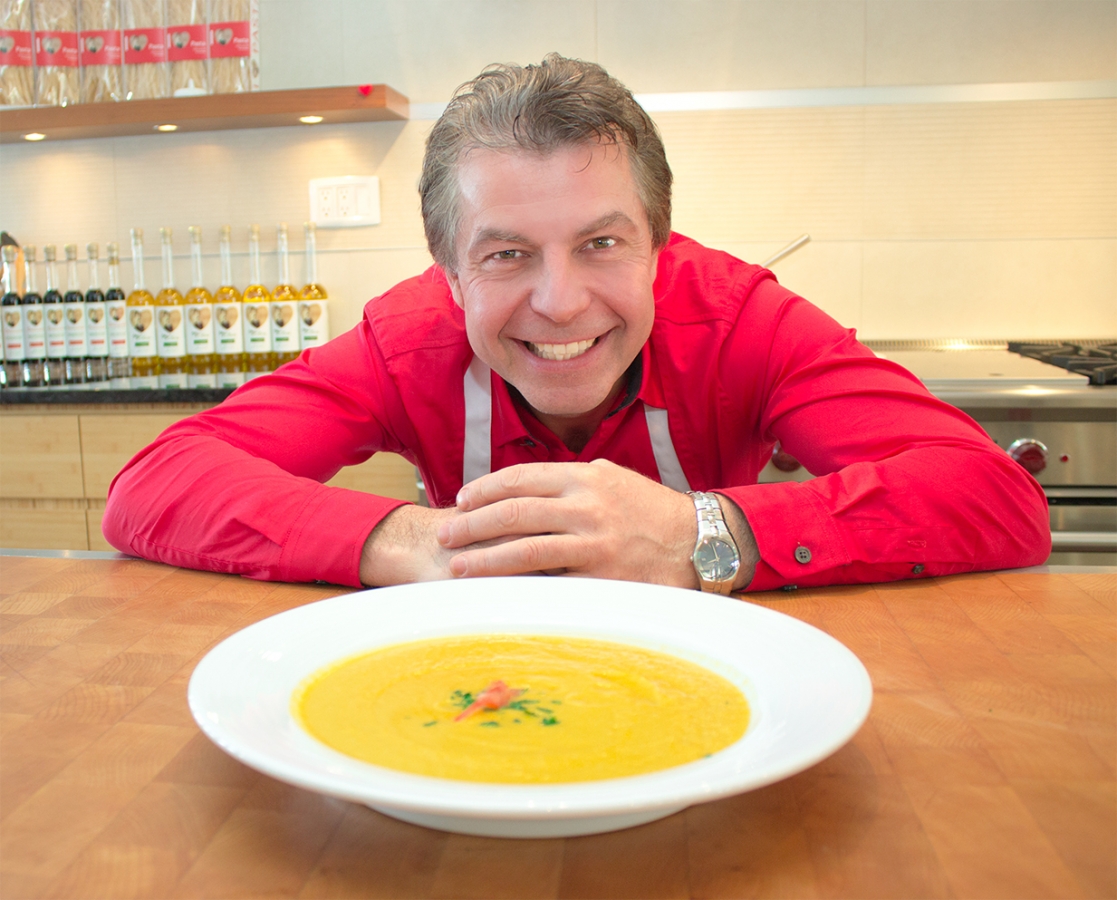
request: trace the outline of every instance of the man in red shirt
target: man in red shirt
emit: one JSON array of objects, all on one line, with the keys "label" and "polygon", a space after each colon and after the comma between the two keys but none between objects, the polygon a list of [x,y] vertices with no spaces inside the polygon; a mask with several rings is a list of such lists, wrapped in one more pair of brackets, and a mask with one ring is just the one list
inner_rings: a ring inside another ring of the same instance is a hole
[{"label": "man in red shirt", "polygon": [[[540,66],[491,68],[458,91],[429,138],[420,190],[427,238],[437,266],[369,303],[357,328],[239,390],[222,405],[172,427],[128,464],[110,487],[103,532],[120,549],[165,562],[274,579],[380,585],[439,578],[545,572],[636,580],[717,591],[894,579],[1041,563],[1051,549],[1046,504],[1040,487],[964,414],[932,397],[912,375],[874,355],[818,309],[778,285],[769,272],[670,233],[670,172],[655,126],[625,88],[596,66],[551,55]],[[434,506],[426,508],[322,485],[323,480],[379,450],[401,453],[419,467]],[[804,484],[757,485],[757,476],[777,440],[818,477]]]}]

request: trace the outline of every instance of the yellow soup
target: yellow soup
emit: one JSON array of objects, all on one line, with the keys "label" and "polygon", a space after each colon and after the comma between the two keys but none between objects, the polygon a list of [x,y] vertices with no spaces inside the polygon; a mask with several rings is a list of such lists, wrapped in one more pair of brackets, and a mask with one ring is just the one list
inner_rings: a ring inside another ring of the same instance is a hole
[{"label": "yellow soup", "polygon": [[738,688],[707,669],[667,654],[613,642],[555,637],[506,635],[428,640],[388,647],[331,665],[308,678],[293,695],[293,711],[307,732],[342,753],[377,765],[423,775],[471,781],[515,783],[554,783],[614,778],[650,772],[700,759],[732,744],[744,734],[749,718],[748,704]]}]

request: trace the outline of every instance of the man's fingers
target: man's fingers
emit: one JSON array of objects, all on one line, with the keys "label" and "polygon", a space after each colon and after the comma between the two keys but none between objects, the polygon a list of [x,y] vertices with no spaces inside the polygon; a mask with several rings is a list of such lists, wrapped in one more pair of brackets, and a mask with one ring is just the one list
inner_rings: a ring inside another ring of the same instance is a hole
[{"label": "man's fingers", "polygon": [[579,538],[563,535],[536,535],[510,541],[484,548],[467,550],[452,557],[450,561],[450,571],[456,577],[485,577],[514,575],[530,573],[562,574],[567,568],[576,569],[585,562],[586,554],[578,546]]},{"label": "man's fingers", "polygon": [[548,501],[533,498],[515,498],[492,502],[441,523],[438,533],[439,542],[446,548],[458,548],[477,543],[510,537],[516,537],[550,532],[554,525],[553,513],[547,510]]},{"label": "man's fingers", "polygon": [[512,466],[481,477],[464,486],[457,495],[457,508],[461,511],[474,510],[513,497],[557,497],[570,485],[577,469],[586,468],[585,464],[555,463],[535,463]]}]

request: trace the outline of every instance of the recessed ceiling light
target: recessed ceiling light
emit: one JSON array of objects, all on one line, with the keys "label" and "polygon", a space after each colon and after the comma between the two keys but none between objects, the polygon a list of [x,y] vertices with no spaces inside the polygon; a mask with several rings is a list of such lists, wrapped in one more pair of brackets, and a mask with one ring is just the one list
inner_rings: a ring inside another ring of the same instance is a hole
[{"label": "recessed ceiling light", "polygon": [[317,124],[323,122],[323,117],[316,115],[308,115],[300,117],[299,121],[305,124]]},{"label": "recessed ceiling light", "polygon": [[163,132],[172,132],[177,131],[178,127],[176,124],[163,124],[156,126],[156,130]]},{"label": "recessed ceiling light", "polygon": [[34,132],[32,133],[28,133],[23,136],[25,140],[34,142],[39,141],[45,139],[46,135],[41,133]]}]

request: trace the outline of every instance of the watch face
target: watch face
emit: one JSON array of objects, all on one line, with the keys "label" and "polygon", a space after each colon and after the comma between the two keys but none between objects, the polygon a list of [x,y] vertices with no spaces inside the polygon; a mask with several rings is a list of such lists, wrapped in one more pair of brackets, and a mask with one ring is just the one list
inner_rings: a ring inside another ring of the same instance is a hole
[{"label": "watch face", "polygon": [[735,577],[740,565],[739,556],[732,544],[718,537],[707,537],[698,545],[693,555],[693,562],[701,578],[706,581],[715,582],[723,582]]}]

